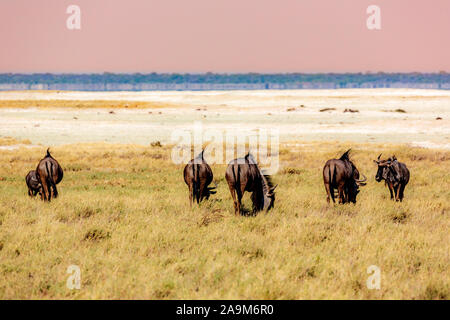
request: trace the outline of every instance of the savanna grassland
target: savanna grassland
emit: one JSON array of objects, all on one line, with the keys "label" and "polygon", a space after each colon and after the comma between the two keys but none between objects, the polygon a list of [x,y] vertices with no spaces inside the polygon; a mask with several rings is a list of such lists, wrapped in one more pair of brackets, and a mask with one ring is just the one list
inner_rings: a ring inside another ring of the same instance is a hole
[{"label": "savanna grassland", "polygon": [[[231,197],[224,178],[225,165],[212,165],[218,192],[199,206],[189,207],[187,190],[182,177],[182,165],[173,164],[170,158],[171,146],[92,143],[82,143],[52,147],[52,154],[61,164],[65,173],[63,181],[58,185],[60,197],[48,204],[28,197],[24,177],[45,154],[45,147],[2,149],[0,153],[0,299],[32,298],[41,299],[291,299],[448,299],[450,295],[449,253],[450,239],[450,152],[397,145],[357,143],[310,142],[299,144],[285,142],[280,147],[280,169],[273,179],[278,185],[274,210],[251,217],[234,216]],[[337,157],[351,146],[353,151],[352,158],[357,166],[368,178],[368,185],[362,188],[356,205],[327,205],[322,179],[322,167],[327,159]],[[403,204],[392,202],[384,183],[375,183],[376,166],[373,161],[381,151],[385,156],[394,154],[410,168],[411,176]],[[68,265],[78,265],[81,270],[81,290],[69,290],[66,286]],[[375,265],[381,269],[381,290],[369,290],[366,285],[367,267]],[[251,208],[250,198],[246,193],[244,207]],[[4,146],[12,143],[10,139],[1,141]]]}]

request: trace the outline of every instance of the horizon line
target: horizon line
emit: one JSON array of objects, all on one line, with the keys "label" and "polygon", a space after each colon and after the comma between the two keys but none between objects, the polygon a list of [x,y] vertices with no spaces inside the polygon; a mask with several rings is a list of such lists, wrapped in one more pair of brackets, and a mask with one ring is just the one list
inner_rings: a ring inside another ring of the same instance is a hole
[{"label": "horizon line", "polygon": [[0,71],[0,74],[4,75],[8,74],[23,75],[50,74],[55,75],[91,75],[96,74],[100,75],[107,74],[116,74],[120,75],[139,74],[145,75],[152,74],[181,74],[204,75],[208,74],[225,75],[250,74],[270,75],[289,74],[317,75],[332,74],[349,74],[353,75],[358,74],[364,75],[385,74],[389,75],[392,74],[432,74],[436,75],[443,74],[450,74],[450,71],[442,70],[438,71],[407,71],[409,72],[401,71],[364,71],[324,72],[305,72],[291,71],[283,72],[284,71],[277,72],[257,72],[253,71],[243,72],[217,72],[213,71],[197,72],[172,71],[162,72],[158,72],[154,71],[146,72],[133,71],[127,72],[113,72],[109,71],[97,72],[48,72],[44,71],[36,72],[4,72]]}]

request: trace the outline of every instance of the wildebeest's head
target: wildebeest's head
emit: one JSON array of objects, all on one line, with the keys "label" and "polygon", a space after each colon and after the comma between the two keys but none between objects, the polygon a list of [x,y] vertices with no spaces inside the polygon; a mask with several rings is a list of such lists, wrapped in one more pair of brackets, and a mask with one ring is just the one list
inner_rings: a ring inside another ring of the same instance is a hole
[{"label": "wildebeest's head", "polygon": [[350,181],[350,183],[348,187],[348,201],[353,202],[351,203],[356,203],[356,198],[359,192],[360,192],[359,187],[361,186],[365,186],[366,184],[367,178],[363,175],[364,179],[360,179],[360,174],[358,170],[354,165],[352,162],[353,174],[353,181]]},{"label": "wildebeest's head", "polygon": [[362,174],[363,178],[361,180],[359,171],[354,164],[349,158],[349,154],[351,150],[350,148],[349,150],[344,153],[341,157],[340,159],[344,161],[346,161],[351,164],[352,169],[352,173],[353,181],[349,181],[348,190],[348,200],[351,202],[356,203],[356,197],[359,192],[360,192],[359,187],[361,186],[365,186],[366,184],[367,178]]},{"label": "wildebeest's head", "polygon": [[274,186],[269,188],[268,193],[267,191],[264,195],[264,199],[263,210],[266,211],[267,211],[274,207],[275,197],[275,193],[274,191],[277,186],[277,185]]},{"label": "wildebeest's head", "polygon": [[352,171],[351,169],[351,174],[357,185],[358,186],[365,186],[366,184],[367,179],[363,174],[361,175],[365,178],[361,179],[360,178],[360,174],[358,170],[354,164],[350,159],[349,156],[351,149],[349,149],[341,156],[339,160],[343,161],[351,165]]},{"label": "wildebeest's head", "polygon": [[348,201],[354,203],[356,203],[356,199],[359,192],[360,192],[358,184],[357,185],[356,181],[352,181],[350,185],[348,187],[348,191],[347,189],[348,195]]},{"label": "wildebeest's head", "polygon": [[381,153],[376,160],[373,161],[378,165],[378,169],[375,178],[377,182],[381,182],[383,180],[388,181],[390,176],[394,178],[394,180],[398,180],[400,179],[400,175],[399,174],[397,169],[396,171],[396,163],[397,159],[396,159],[395,155],[392,157],[386,160],[380,160],[381,156]]},{"label": "wildebeest's head", "polygon": [[272,182],[271,176],[264,174],[262,170],[258,167],[255,160],[252,155],[248,154],[246,157],[250,164],[254,164],[256,169],[259,173],[259,177],[260,179],[259,183],[261,188],[254,191],[252,197],[254,208],[256,210],[268,211],[274,207],[275,197],[275,190],[277,185],[274,186]]}]

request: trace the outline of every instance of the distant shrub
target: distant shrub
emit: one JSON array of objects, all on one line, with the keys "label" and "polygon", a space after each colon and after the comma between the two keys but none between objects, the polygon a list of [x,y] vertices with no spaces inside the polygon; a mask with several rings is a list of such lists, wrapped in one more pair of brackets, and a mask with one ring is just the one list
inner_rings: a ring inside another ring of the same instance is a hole
[{"label": "distant shrub", "polygon": [[332,111],[336,110],[336,108],[325,108],[318,110],[321,112]]},{"label": "distant shrub", "polygon": [[351,113],[359,113],[359,110],[355,109],[346,108],[344,111],[344,113],[350,112]]},{"label": "distant shrub", "polygon": [[110,233],[108,232],[106,232],[100,229],[92,229],[87,232],[84,237],[84,240],[91,241],[96,241],[105,239],[110,238]]},{"label": "distant shrub", "polygon": [[157,142],[151,142],[151,146],[154,147],[162,147],[162,145],[160,141],[155,141]]},{"label": "distant shrub", "polygon": [[295,175],[299,175],[303,173],[304,171],[304,170],[296,168],[286,168],[283,170],[283,174]]}]

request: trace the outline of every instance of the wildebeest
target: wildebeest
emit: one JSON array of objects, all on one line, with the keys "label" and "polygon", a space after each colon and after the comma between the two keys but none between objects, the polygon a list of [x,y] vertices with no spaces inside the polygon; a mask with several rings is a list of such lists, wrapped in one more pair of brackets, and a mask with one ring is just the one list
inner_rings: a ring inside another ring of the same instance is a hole
[{"label": "wildebeest", "polygon": [[346,203],[351,202],[356,203],[356,197],[359,192],[359,186],[364,186],[367,179],[363,174],[364,179],[360,179],[360,175],[358,170],[349,158],[350,148],[338,159],[332,159],[327,161],[323,169],[323,178],[325,187],[327,194],[327,202],[330,203],[330,197],[334,203],[335,201],[335,196],[334,192],[337,188],[339,203]]},{"label": "wildebeest", "polygon": [[274,190],[278,186],[272,186],[270,177],[263,174],[252,155],[249,153],[243,158],[232,160],[228,165],[225,175],[234,203],[235,215],[240,214],[241,204],[241,200],[245,191],[252,192],[251,198],[253,205],[253,212],[261,211],[262,210],[267,211],[274,206],[275,196]]},{"label": "wildebeest", "polygon": [[374,162],[378,165],[378,169],[375,178],[377,182],[381,182],[381,180],[385,180],[385,184],[388,186],[392,200],[395,198],[396,201],[402,201],[404,194],[404,190],[409,181],[410,177],[410,173],[407,167],[404,163],[399,162],[395,156],[385,160],[380,160],[381,153]]},{"label": "wildebeest", "polygon": [[40,161],[37,167],[36,172],[37,177],[42,187],[42,193],[41,198],[45,201],[51,201],[53,190],[53,197],[57,199],[58,193],[56,186],[63,178],[63,171],[61,167],[57,161],[51,155],[48,148],[47,153],[45,157]]},{"label": "wildebeest", "polygon": [[31,198],[32,197],[36,196],[38,192],[41,196],[42,194],[42,187],[37,177],[36,170],[31,170],[33,171],[29,171],[25,178],[27,186],[28,186],[28,194]]},{"label": "wildebeest", "polygon": [[216,187],[209,187],[209,186],[213,180],[213,175],[212,171],[210,167],[207,163],[204,158],[204,149],[197,157],[189,161],[187,165],[185,166],[183,174],[184,174],[184,180],[187,185],[189,189],[189,194],[190,206],[195,201],[198,203],[205,199],[209,199],[209,195],[217,193],[212,190]]}]

